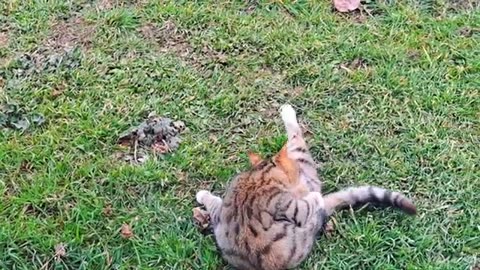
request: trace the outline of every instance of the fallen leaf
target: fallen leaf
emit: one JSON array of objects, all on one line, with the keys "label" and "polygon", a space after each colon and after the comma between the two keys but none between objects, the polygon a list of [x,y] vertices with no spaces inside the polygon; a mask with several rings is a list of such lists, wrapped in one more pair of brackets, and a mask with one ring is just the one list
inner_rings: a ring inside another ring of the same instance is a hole
[{"label": "fallen leaf", "polygon": [[51,94],[52,97],[55,98],[59,96],[63,93],[63,90],[55,89],[54,89]]},{"label": "fallen leaf", "polygon": [[210,134],[209,136],[209,140],[213,143],[217,143],[218,141],[217,135],[216,137],[214,134]]},{"label": "fallen leaf", "polygon": [[130,225],[124,223],[121,228],[121,235],[123,238],[128,239],[132,237],[133,237],[133,233],[131,228]]},{"label": "fallen leaf", "polygon": [[199,226],[200,230],[203,231],[208,230],[211,224],[210,223],[210,217],[208,212],[204,210],[199,207],[195,207],[197,208],[193,208],[193,218],[197,226]]},{"label": "fallen leaf", "polygon": [[66,246],[62,243],[60,243],[55,246],[55,254],[54,256],[56,260],[62,259],[61,258],[66,256]]},{"label": "fallen leaf", "polygon": [[154,152],[163,154],[168,153],[170,149],[169,149],[168,145],[160,142],[159,142],[152,144],[152,150],[153,148]]},{"label": "fallen leaf", "polygon": [[335,230],[335,224],[333,220],[329,220],[325,225],[324,228],[324,232],[327,237],[328,237],[332,236]]},{"label": "fallen leaf", "polygon": [[334,5],[336,9],[340,12],[347,12],[355,10],[355,9],[359,8],[360,4],[360,0],[333,0]]}]

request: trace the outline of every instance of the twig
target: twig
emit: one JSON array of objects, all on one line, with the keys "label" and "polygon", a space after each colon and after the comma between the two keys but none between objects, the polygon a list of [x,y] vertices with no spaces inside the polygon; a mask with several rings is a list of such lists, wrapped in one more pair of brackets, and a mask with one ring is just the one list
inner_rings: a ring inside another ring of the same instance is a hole
[{"label": "twig", "polygon": [[136,164],[137,161],[137,151],[138,141],[137,137],[135,137],[134,146],[134,154],[133,152],[134,156],[134,160]]},{"label": "twig", "polygon": [[171,152],[171,150],[169,145],[163,138],[162,140],[163,144],[167,147],[165,147],[166,149],[166,153]]}]

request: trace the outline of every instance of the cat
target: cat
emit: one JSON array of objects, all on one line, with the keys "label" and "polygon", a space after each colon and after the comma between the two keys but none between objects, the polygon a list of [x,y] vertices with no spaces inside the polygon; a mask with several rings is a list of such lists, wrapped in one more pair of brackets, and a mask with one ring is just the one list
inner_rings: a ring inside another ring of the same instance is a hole
[{"label": "cat", "polygon": [[274,270],[295,268],[307,257],[320,230],[333,212],[342,208],[367,203],[380,203],[396,207],[411,215],[416,214],[416,206],[402,194],[378,187],[370,186],[352,187],[322,196],[320,179],[317,174],[316,166],[305,141],[294,110],[291,105],[285,104],[279,109],[287,134],[287,142],[277,154],[267,159],[262,159],[258,154],[252,153],[248,154],[252,168],[235,176],[231,182],[223,199],[205,190],[197,191],[196,201],[204,206],[209,215],[217,245],[224,259],[237,269],[255,269]]}]

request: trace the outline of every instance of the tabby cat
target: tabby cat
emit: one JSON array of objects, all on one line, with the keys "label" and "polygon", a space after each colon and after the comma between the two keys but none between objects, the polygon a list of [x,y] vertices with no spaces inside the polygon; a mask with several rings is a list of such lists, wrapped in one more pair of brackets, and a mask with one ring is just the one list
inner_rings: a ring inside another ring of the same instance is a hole
[{"label": "tabby cat", "polygon": [[202,189],[196,195],[197,201],[204,206],[209,214],[217,244],[225,260],[238,269],[259,269],[272,270],[293,268],[299,265],[309,253],[318,233],[328,218],[335,210],[352,205],[370,203],[380,203],[394,206],[410,214],[416,214],[416,207],[403,194],[372,186],[352,187],[322,196],[321,191],[321,183],[317,174],[315,163],[307,147],[294,110],[290,105],[283,105],[279,110],[288,135],[288,141],[276,155],[268,160],[250,152],[249,157],[252,168],[235,176],[229,187],[223,200]]}]

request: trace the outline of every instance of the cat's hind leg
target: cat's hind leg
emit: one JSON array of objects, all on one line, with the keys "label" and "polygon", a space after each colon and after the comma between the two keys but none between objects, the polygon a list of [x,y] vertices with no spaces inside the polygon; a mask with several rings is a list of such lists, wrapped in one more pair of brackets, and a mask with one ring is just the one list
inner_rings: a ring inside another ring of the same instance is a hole
[{"label": "cat's hind leg", "polygon": [[295,111],[292,106],[288,104],[283,104],[280,109],[280,114],[285,126],[288,138],[287,145],[287,154],[290,159],[295,160],[299,168],[301,181],[306,184],[309,190],[319,192],[321,191],[321,185],[316,170],[317,166],[310,153],[307,145],[303,137],[302,131],[297,119]]},{"label": "cat's hind leg", "polygon": [[280,107],[280,114],[285,126],[285,128],[287,132],[288,140],[290,140],[298,136],[302,137],[302,133],[300,125],[298,123],[295,110],[293,108],[290,104],[285,104]]}]

